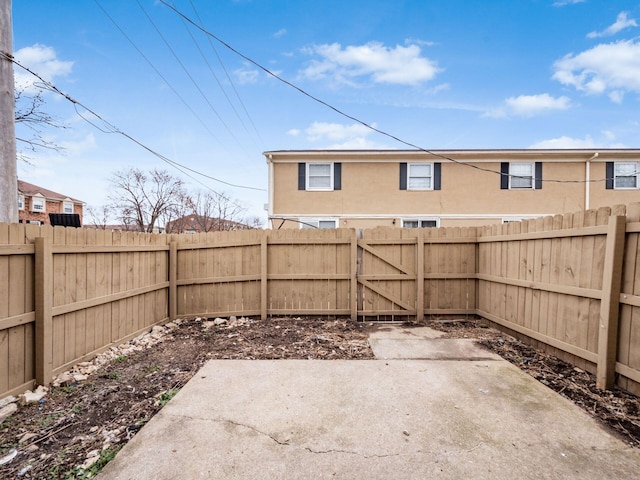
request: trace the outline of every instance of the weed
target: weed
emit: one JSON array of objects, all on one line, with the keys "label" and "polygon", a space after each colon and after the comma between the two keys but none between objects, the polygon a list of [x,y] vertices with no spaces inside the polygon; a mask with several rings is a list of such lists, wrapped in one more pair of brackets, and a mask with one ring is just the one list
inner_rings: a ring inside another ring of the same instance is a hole
[{"label": "weed", "polygon": [[76,390],[76,386],[61,386],[59,389],[60,392],[66,395],[69,395],[75,392]]},{"label": "weed", "polygon": [[160,366],[160,365],[155,364],[151,364],[147,366],[146,369],[148,372],[153,373],[159,371],[161,367]]},{"label": "weed", "polygon": [[180,389],[176,388],[174,388],[162,393],[158,398],[157,403],[162,407],[163,407],[178,393]]},{"label": "weed", "polygon": [[118,452],[122,447],[122,445],[115,445],[101,451],[100,455],[97,461],[87,469],[84,469],[78,466],[65,473],[65,480],[84,479],[94,478],[109,462],[113,460]]},{"label": "weed", "polygon": [[119,356],[114,358],[113,361],[115,363],[121,363],[125,361],[126,361],[127,357],[126,355],[121,355]]},{"label": "weed", "polygon": [[117,380],[121,378],[122,373],[118,371],[111,371],[107,376],[108,379],[113,380]]},{"label": "weed", "polygon": [[54,412],[56,413],[48,414],[38,420],[37,423],[40,428],[45,428],[52,424],[54,422],[63,415],[61,412]]}]

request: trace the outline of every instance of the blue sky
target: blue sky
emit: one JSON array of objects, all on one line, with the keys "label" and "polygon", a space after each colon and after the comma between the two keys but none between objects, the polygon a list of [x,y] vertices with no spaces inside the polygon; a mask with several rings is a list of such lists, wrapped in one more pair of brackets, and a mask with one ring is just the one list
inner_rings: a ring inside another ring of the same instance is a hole
[{"label": "blue sky", "polygon": [[[363,122],[426,149],[577,148],[637,148],[640,135],[640,0],[357,0],[292,1],[288,0],[165,0],[189,18],[255,62],[312,95]],[[179,15],[158,0],[13,0],[14,51],[17,60],[139,142],[170,159],[225,182],[255,189],[238,188],[192,174],[202,185],[180,173],[123,136],[102,131],[81,118],[70,101],[47,92],[45,109],[68,127],[46,130],[47,138],[66,148],[63,152],[28,152],[31,164],[19,163],[19,178],[96,205],[105,204],[112,173],[133,166],[145,169],[161,167],[185,179],[190,189],[223,191],[246,206],[250,214],[265,216],[267,173],[263,150],[347,148],[407,148],[402,144],[372,131],[299,93],[184,21]],[[16,82],[28,89],[33,78],[16,66]],[[84,117],[100,127],[98,119],[77,108]]]}]

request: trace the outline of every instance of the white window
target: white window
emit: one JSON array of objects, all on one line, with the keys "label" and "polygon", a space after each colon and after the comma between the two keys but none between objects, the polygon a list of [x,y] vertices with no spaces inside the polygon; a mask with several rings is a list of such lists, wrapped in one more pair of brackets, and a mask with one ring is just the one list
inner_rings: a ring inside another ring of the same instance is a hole
[{"label": "white window", "polygon": [[27,220],[27,222],[26,223],[34,225],[41,225],[44,224],[40,221],[36,220]]},{"label": "white window", "polygon": [[72,214],[74,213],[73,204],[72,202],[63,202],[62,207],[62,213],[68,214]]},{"label": "white window", "polygon": [[331,163],[308,163],[307,167],[306,190],[333,190],[333,169]]},{"label": "white window", "polygon": [[639,162],[615,162],[614,167],[614,189],[637,189],[639,185],[638,179],[639,175]]},{"label": "white window", "polygon": [[438,227],[438,223],[439,223],[437,218],[424,218],[420,219],[402,219],[402,228],[431,228]]},{"label": "white window", "polygon": [[308,219],[310,218],[299,219],[300,223],[300,228],[306,229],[311,228],[328,229],[337,228],[337,219],[320,219],[316,218]]},{"label": "white window", "polygon": [[407,185],[409,190],[429,190],[433,189],[433,184],[432,180],[433,174],[433,164],[408,164],[408,173],[407,171],[408,180]]},{"label": "white window", "polygon": [[23,195],[18,195],[18,206],[19,210],[24,210],[24,200],[25,200]]},{"label": "white window", "polygon": [[533,189],[534,185],[533,181],[534,167],[533,163],[511,163],[509,167],[509,187],[512,189]]},{"label": "white window", "polygon": [[31,200],[31,211],[38,212],[44,212],[45,210],[45,199],[43,198],[32,197]]},{"label": "white window", "polygon": [[503,224],[512,223],[518,223],[524,220],[526,220],[526,218],[522,217],[506,217],[501,219]]}]

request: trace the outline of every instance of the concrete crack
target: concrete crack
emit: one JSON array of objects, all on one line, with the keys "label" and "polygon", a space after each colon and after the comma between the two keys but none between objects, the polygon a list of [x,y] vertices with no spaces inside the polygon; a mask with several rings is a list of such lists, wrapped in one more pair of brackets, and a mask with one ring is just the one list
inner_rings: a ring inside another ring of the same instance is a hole
[{"label": "concrete crack", "polygon": [[304,447],[292,444],[287,441],[283,441],[271,434],[260,430],[253,426],[228,419],[218,419],[217,422],[227,423],[232,425],[250,430],[260,435],[268,438],[278,445],[283,446],[287,446],[295,448],[302,449],[314,454],[343,454],[359,456],[366,459],[373,458],[382,458],[406,455],[420,454],[423,451],[416,451],[409,453],[370,454],[369,455],[354,451],[338,449],[316,450],[310,447]]}]

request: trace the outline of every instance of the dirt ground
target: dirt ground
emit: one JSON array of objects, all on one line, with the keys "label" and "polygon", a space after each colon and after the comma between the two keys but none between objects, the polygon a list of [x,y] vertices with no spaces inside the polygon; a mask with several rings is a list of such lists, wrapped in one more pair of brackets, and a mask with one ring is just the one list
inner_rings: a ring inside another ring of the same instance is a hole
[{"label": "dirt ground", "polygon": [[[91,478],[163,407],[208,359],[372,359],[373,355],[367,341],[368,332],[376,325],[341,319],[308,319],[271,319],[267,321],[244,319],[228,322],[193,319],[184,321],[162,337],[158,343],[143,350],[114,356],[86,379],[53,388],[42,401],[24,406],[0,424],[0,478],[51,479]],[[483,326],[478,321],[466,319],[455,321],[430,321],[429,326],[445,332],[449,338],[476,338],[480,344],[502,356],[575,403],[616,431],[632,446],[640,447],[640,399],[620,390],[601,392],[596,389],[593,376],[523,344],[515,339]]]}]

